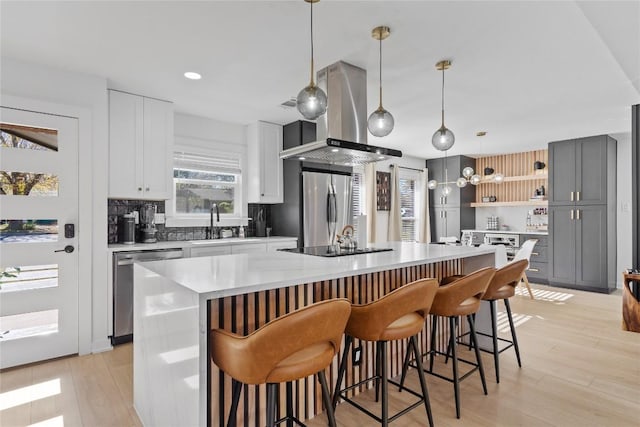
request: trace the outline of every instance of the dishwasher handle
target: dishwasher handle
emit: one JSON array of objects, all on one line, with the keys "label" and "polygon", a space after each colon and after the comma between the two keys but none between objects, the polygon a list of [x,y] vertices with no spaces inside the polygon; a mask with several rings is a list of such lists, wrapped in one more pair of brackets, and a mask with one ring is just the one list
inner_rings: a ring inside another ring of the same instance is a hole
[{"label": "dishwasher handle", "polygon": [[122,254],[116,255],[116,266],[124,266],[131,265],[137,261],[144,262],[183,258],[184,254],[182,250],[177,251],[150,251],[145,253],[129,254]]}]

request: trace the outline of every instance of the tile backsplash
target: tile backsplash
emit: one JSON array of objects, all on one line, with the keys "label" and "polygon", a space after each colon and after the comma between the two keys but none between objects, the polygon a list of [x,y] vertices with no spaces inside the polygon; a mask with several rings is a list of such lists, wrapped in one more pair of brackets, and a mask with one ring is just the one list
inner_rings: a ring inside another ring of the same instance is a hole
[{"label": "tile backsplash", "polygon": [[[155,204],[157,208],[157,213],[165,213],[165,201],[132,200],[108,199],[108,243],[118,243],[118,217],[131,212],[139,210],[143,205],[148,203]],[[207,231],[208,227],[167,227],[163,224],[156,224],[157,232],[156,236],[158,241],[172,241],[199,240],[207,238]],[[270,227],[271,223],[271,210],[270,205],[252,204],[248,204],[248,211],[249,217],[253,219],[248,222],[245,232],[246,237],[251,237],[264,234],[265,232],[262,228]],[[238,227],[228,227],[233,230],[234,236],[238,236]],[[262,227],[259,218],[263,219],[262,223],[265,227]]]}]

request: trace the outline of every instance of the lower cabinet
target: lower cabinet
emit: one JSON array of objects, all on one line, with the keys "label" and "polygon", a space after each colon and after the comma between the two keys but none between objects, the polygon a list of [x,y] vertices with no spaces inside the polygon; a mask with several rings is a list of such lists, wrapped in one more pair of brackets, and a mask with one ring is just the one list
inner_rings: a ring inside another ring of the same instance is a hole
[{"label": "lower cabinet", "polygon": [[548,268],[548,239],[546,236],[536,235],[528,235],[524,234],[520,236],[520,246],[529,239],[533,239],[537,240],[536,244],[531,255],[528,271],[527,269],[526,273],[528,278],[531,282],[544,284],[548,284],[548,277],[549,273]]},{"label": "lower cabinet", "polygon": [[267,252],[274,252],[280,249],[284,249],[295,248],[297,247],[297,239],[293,239],[291,240],[286,241],[268,242],[267,245]]},{"label": "lower cabinet", "polygon": [[603,292],[609,292],[615,288],[615,239],[611,240],[608,236],[614,235],[615,225],[612,218],[608,218],[607,205],[593,205],[591,206],[556,206],[550,208],[549,213],[550,239],[549,254],[550,265],[549,280],[551,284],[556,285]]},{"label": "lower cabinet", "polygon": [[231,246],[225,245],[217,245],[213,246],[193,247],[190,250],[190,257],[200,257],[218,255],[224,255],[231,254]]}]

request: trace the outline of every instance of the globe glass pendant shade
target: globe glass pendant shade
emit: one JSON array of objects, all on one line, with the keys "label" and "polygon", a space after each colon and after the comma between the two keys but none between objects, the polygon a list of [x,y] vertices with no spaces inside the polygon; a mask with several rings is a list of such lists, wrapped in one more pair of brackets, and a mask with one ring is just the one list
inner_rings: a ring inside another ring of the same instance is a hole
[{"label": "globe glass pendant shade", "polygon": [[432,190],[436,189],[438,184],[436,180],[430,180],[427,185],[430,190]]},{"label": "globe glass pendant shade", "polygon": [[461,177],[457,179],[456,182],[457,187],[462,188],[466,186],[467,185],[467,181],[465,178]]},{"label": "globe glass pendant shade", "polygon": [[450,149],[454,145],[455,139],[454,134],[450,130],[443,126],[435,132],[432,138],[432,144],[437,150],[441,151],[445,151]]},{"label": "globe glass pendant shade", "polygon": [[378,137],[382,137],[386,136],[392,132],[394,125],[394,119],[392,115],[388,111],[383,108],[378,108],[369,116],[368,121],[368,129],[371,134]]},{"label": "globe glass pendant shade", "polygon": [[500,173],[496,173],[494,176],[494,181],[498,184],[500,184],[504,182],[504,175]]},{"label": "globe glass pendant shade", "polygon": [[473,174],[474,176],[474,169],[471,167],[465,167],[462,172],[463,177],[466,178],[470,178]]},{"label": "globe glass pendant shade", "polygon": [[450,187],[447,185],[442,188],[442,195],[445,196],[449,196],[447,195],[451,194],[451,187]]},{"label": "globe glass pendant shade", "polygon": [[471,176],[470,181],[472,185],[477,185],[481,182],[481,178],[480,175],[475,174]]},{"label": "globe glass pendant shade", "polygon": [[326,112],[327,108],[327,97],[324,91],[316,85],[309,85],[300,91],[297,97],[297,109],[307,120],[315,120]]}]

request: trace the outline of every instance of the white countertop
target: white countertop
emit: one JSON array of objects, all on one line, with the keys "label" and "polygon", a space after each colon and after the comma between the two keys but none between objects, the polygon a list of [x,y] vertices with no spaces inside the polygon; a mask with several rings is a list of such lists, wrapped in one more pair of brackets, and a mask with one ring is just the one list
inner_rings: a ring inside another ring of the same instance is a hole
[{"label": "white countertop", "polygon": [[537,235],[548,235],[548,231],[530,231],[500,230],[488,230],[470,229],[466,229],[461,232],[477,232],[486,233],[509,234],[516,234]]},{"label": "white countertop", "polygon": [[375,245],[375,247],[392,247],[393,251],[328,258],[280,251],[276,252],[227,255],[146,262],[140,264],[152,272],[160,275],[200,295],[200,299],[212,299],[307,283],[381,271],[397,268],[493,253],[495,248],[474,248],[476,247],[395,242]]},{"label": "white countertop", "polygon": [[136,243],[131,245],[127,244],[109,244],[107,249],[111,252],[149,250],[162,249],[212,246],[223,245],[235,245],[240,244],[263,243],[289,241],[294,241],[298,239],[295,237],[273,236],[269,237],[229,238],[219,239],[193,240],[187,241],[165,241],[154,243]]}]

